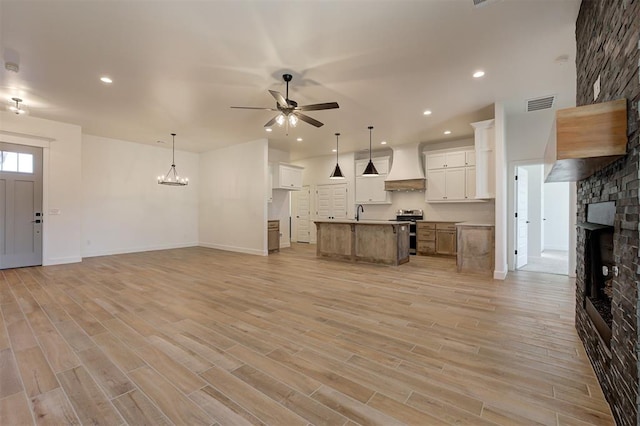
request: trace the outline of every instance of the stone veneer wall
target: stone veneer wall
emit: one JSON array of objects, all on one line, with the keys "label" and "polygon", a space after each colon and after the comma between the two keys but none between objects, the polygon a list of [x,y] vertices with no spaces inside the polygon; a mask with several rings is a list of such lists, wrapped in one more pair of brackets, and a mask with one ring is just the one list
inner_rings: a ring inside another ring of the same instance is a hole
[{"label": "stone veneer wall", "polygon": [[[616,201],[614,256],[621,273],[613,282],[614,293],[612,303],[613,318],[611,350],[606,349],[583,307],[585,294],[584,285],[585,276],[584,259],[585,236],[583,230],[578,230],[576,297],[576,326],[618,425],[639,425],[638,406],[639,383],[638,378],[639,310],[638,285],[640,278],[640,265],[638,255],[639,231],[639,195],[640,173],[639,169],[640,125],[639,107],[640,97],[640,0],[583,0],[576,24],[577,58],[577,106],[627,98],[628,118],[628,143],[626,156],[578,183],[578,222],[586,222],[586,205],[593,202]],[[601,75],[601,91],[597,100],[593,99],[593,83]]]}]

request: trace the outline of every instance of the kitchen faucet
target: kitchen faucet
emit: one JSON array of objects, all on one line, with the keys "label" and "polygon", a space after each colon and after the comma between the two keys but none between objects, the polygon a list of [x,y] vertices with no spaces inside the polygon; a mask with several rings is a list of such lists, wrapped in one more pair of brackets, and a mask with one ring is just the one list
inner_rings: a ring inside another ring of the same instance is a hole
[{"label": "kitchen faucet", "polygon": [[361,210],[363,214],[364,213],[364,209],[362,205],[360,203],[357,207],[356,212],[356,221],[359,221],[360,216],[360,212]]}]

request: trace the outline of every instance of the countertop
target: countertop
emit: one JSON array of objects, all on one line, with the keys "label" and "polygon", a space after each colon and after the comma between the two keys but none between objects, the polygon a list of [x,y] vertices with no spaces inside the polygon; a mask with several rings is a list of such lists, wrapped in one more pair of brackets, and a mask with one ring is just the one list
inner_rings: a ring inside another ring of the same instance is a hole
[{"label": "countertop", "polygon": [[380,220],[363,220],[357,221],[354,219],[330,219],[326,220],[315,220],[314,223],[325,223],[348,224],[376,225],[401,225],[403,224],[408,225],[412,223],[409,221],[402,221]]},{"label": "countertop", "polygon": [[480,227],[494,227],[495,225],[496,224],[487,223],[483,223],[465,222],[459,222],[454,224],[457,226],[461,226]]}]

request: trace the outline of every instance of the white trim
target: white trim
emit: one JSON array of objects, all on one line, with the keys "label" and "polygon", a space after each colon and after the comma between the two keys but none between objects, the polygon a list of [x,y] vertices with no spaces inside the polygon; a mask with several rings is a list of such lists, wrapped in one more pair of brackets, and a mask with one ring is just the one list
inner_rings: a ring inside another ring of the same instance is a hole
[{"label": "white trim", "polygon": [[126,248],[107,250],[102,250],[85,253],[83,253],[83,258],[88,258],[93,257],[113,255],[122,254],[143,252],[161,250],[177,249],[178,248],[195,247],[199,246],[198,242],[189,242],[191,243],[167,244],[149,246],[145,246],[132,248]]},{"label": "white trim", "polygon": [[73,256],[73,257],[52,258],[45,261],[43,259],[43,266],[49,266],[67,264],[74,263],[78,263],[82,262],[82,258]]},{"label": "white trim", "polygon": [[0,138],[4,142],[22,145],[34,146],[44,148],[49,148],[51,142],[55,141],[55,139],[51,138],[34,135],[25,134],[13,132],[2,130],[0,130]]},{"label": "white trim", "polygon": [[508,272],[506,269],[502,271],[494,270],[493,278],[499,280],[505,280]]},{"label": "white trim", "polygon": [[204,242],[200,242],[197,246],[208,248],[241,253],[255,255],[264,256],[268,256],[268,250],[260,250],[248,248],[231,246],[224,245]]}]

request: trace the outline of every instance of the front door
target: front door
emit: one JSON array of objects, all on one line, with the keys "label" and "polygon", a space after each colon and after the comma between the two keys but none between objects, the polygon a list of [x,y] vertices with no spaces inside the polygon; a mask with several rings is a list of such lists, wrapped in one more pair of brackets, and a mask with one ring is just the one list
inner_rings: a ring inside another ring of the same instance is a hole
[{"label": "front door", "polygon": [[39,265],[42,265],[42,148],[4,143],[0,142],[0,269]]}]

